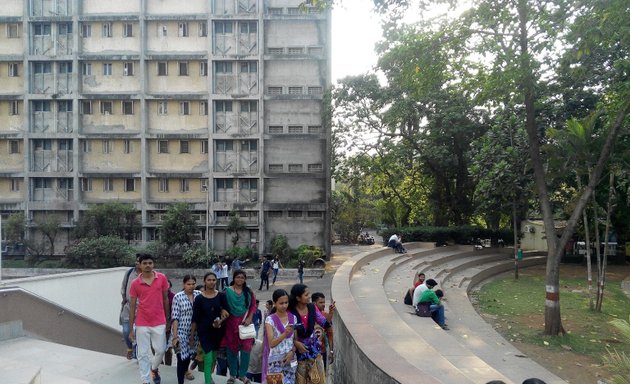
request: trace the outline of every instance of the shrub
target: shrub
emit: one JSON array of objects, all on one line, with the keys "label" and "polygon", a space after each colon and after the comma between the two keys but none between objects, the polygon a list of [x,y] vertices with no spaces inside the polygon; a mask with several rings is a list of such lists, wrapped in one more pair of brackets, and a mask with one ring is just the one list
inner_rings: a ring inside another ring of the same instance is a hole
[{"label": "shrub", "polygon": [[84,239],[79,242],[68,247],[65,257],[62,262],[64,267],[79,268],[108,268],[129,265],[133,262],[135,250],[127,244],[126,240],[117,237],[109,236],[104,236],[97,238],[92,238]]},{"label": "shrub", "polygon": [[476,226],[431,227],[426,227],[413,227],[393,228],[382,230],[381,235],[383,239],[383,244],[386,245],[389,238],[393,233],[397,233],[402,236],[404,242],[434,242],[440,245],[448,243],[461,244],[472,244],[476,238],[490,238],[495,242],[499,239],[503,239],[505,244],[513,244],[513,235],[511,229],[491,230]]},{"label": "shrub", "polygon": [[299,246],[295,252],[295,256],[293,259],[297,265],[298,260],[303,260],[306,266],[312,266],[315,260],[319,258],[324,258],[324,250],[320,247],[309,245],[304,244]]},{"label": "shrub", "polygon": [[235,259],[237,258],[241,260],[251,259],[252,258],[254,253],[252,249],[247,247],[231,247],[224,252],[226,256],[232,258],[230,259]]},{"label": "shrub", "polygon": [[278,257],[280,261],[283,265],[287,265],[290,263],[291,255],[291,249],[288,244],[288,240],[286,236],[281,234],[273,236],[271,243],[271,252],[274,257]]},{"label": "shrub", "polygon": [[206,252],[205,247],[196,246],[186,250],[182,256],[181,262],[182,266],[190,268],[209,268],[214,255],[212,251]]}]

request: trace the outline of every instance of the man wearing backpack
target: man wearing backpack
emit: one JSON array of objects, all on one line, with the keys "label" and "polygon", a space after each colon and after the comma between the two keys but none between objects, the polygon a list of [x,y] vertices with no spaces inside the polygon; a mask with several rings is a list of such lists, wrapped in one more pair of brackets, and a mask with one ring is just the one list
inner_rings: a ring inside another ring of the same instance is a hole
[{"label": "man wearing backpack", "polygon": [[132,342],[129,338],[130,329],[129,316],[129,303],[130,299],[129,292],[130,287],[133,280],[138,277],[141,272],[140,265],[138,259],[138,255],[136,255],[135,266],[130,268],[126,271],[122,282],[120,291],[122,298],[120,315],[119,316],[119,323],[122,327],[123,338],[127,347],[126,357],[129,360],[136,358],[136,352]]}]

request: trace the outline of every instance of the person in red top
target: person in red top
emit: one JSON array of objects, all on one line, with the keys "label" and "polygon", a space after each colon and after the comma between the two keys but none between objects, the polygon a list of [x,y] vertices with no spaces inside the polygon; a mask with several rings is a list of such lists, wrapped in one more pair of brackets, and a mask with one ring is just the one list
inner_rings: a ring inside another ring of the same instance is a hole
[{"label": "person in red top", "polygon": [[[137,341],[137,355],[141,379],[143,384],[150,384],[152,375],[154,384],[161,384],[161,379],[158,368],[162,360],[166,347],[165,329],[170,311],[168,296],[169,284],[165,275],[154,270],[154,260],[151,254],[141,254],[138,259],[142,273],[131,283],[130,294],[130,324],[135,324],[135,336],[132,328],[129,335],[129,339]],[[152,357],[151,349],[152,345],[155,353]]]}]

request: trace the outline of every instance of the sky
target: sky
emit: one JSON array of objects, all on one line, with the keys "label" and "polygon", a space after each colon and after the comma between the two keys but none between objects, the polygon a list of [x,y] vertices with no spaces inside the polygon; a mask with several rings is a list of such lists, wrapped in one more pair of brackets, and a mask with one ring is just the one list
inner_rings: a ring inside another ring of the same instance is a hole
[{"label": "sky", "polygon": [[367,72],[376,65],[377,58],[374,50],[374,46],[381,36],[381,29],[378,17],[372,12],[373,0],[343,0],[340,5],[335,5],[332,12],[332,80],[334,84],[339,79],[351,75],[357,75]]}]

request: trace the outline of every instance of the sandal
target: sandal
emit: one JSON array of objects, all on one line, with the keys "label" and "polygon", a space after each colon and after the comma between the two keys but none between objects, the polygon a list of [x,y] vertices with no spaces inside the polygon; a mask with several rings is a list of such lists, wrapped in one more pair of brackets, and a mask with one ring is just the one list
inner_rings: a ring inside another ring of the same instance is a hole
[{"label": "sandal", "polygon": [[192,372],[191,371],[187,371],[185,375],[185,377],[186,379],[191,381],[195,379],[195,378]]},{"label": "sandal", "polygon": [[239,378],[239,380],[244,384],[251,384],[251,383],[250,379],[246,377]]},{"label": "sandal", "polygon": [[233,377],[230,377],[226,382],[226,384],[235,384],[235,380],[237,380]]}]

